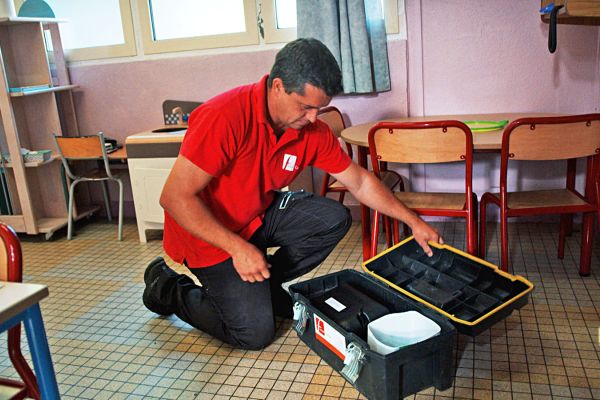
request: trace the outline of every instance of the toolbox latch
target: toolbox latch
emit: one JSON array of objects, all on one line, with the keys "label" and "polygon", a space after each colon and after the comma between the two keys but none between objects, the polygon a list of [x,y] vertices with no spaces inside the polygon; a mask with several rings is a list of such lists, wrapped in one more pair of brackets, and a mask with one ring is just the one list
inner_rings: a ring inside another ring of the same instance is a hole
[{"label": "toolbox latch", "polygon": [[352,342],[350,342],[347,347],[347,354],[344,360],[345,367],[339,372],[353,384],[355,383],[360,374],[363,364],[365,353],[363,349],[359,346]]},{"label": "toolbox latch", "polygon": [[306,328],[309,317],[308,312],[306,306],[300,302],[296,302],[294,305],[293,310],[294,311],[293,316],[294,323],[293,328],[299,335],[303,335]]}]

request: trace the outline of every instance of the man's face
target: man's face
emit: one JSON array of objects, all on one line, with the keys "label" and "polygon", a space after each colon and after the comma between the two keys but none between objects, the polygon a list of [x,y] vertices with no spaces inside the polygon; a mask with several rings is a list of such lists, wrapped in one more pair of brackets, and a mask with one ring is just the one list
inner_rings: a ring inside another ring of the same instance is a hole
[{"label": "man's face", "polygon": [[310,84],[305,84],[303,96],[297,93],[286,93],[281,80],[275,79],[273,83],[277,96],[278,102],[276,115],[272,115],[274,122],[283,129],[291,128],[299,130],[310,123],[312,123],[316,120],[319,109],[328,105],[331,99],[324,91]]}]

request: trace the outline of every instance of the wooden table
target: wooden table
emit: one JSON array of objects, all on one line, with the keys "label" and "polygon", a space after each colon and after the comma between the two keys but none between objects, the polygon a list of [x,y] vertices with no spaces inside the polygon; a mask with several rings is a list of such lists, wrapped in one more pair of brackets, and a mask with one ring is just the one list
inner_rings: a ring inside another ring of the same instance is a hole
[{"label": "wooden table", "polygon": [[123,147],[115,151],[107,154],[109,160],[121,160],[123,161],[127,159],[127,154],[126,149]]},{"label": "wooden table", "polygon": [[0,281],[0,333],[7,330],[21,322],[24,324],[37,380],[42,399],[60,399],[56,378],[43,323],[39,302],[49,294],[47,286],[43,285],[19,283]]},{"label": "wooden table", "polygon": [[[445,120],[474,121],[494,121],[509,120],[509,123],[516,119],[524,117],[533,117],[556,116],[560,114],[540,113],[499,113],[495,114],[479,114],[445,115],[393,118],[357,125],[344,129],[341,133],[341,137],[346,142],[358,146],[358,164],[365,168],[368,168],[368,134],[370,129],[378,122],[415,122]],[[501,148],[503,130],[496,130],[494,131],[473,133],[473,144],[475,152],[499,152]],[[370,209],[361,203],[361,213],[363,248],[363,259],[368,260],[370,253],[370,245],[371,237],[370,233],[371,227]]]}]

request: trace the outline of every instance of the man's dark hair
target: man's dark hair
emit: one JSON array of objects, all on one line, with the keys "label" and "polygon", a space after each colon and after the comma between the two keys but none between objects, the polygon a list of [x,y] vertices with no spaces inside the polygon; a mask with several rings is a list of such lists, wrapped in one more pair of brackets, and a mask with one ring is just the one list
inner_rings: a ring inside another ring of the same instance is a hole
[{"label": "man's dark hair", "polygon": [[277,54],[268,79],[268,88],[272,87],[273,79],[278,78],[282,80],[286,93],[296,93],[304,96],[304,84],[310,84],[324,91],[330,97],[342,92],[342,79],[340,69],[333,55],[323,43],[313,38],[300,38],[286,44]]}]

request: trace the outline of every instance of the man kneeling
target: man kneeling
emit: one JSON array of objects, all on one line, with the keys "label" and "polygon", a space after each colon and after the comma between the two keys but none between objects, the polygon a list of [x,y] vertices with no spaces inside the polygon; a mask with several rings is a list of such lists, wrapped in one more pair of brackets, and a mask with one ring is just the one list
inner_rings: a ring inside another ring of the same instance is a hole
[{"label": "man kneeling", "polygon": [[[149,310],[162,315],[173,314],[195,327],[238,348],[254,350],[264,348],[273,341],[275,332],[274,315],[292,317],[292,300],[280,285],[310,271],[325,259],[350,228],[351,218],[348,210],[338,202],[304,192],[278,192],[279,188],[286,187],[306,166],[314,166],[326,171],[347,187],[360,202],[408,224],[418,242],[429,254],[428,240],[436,242],[441,240],[437,232],[399,202],[381,182],[349,158],[327,125],[316,119],[319,109],[328,105],[332,97],[342,91],[340,70],[333,56],[322,43],[314,39],[297,39],[278,51],[272,70],[257,83],[236,88],[215,97],[194,110],[178,157],[164,187],[160,201],[165,211],[164,246],[166,253],[175,261],[186,265],[203,285],[198,287],[188,276],[175,273],[159,257],[146,268],[143,302]],[[280,247],[275,254],[267,258],[264,253],[268,247]]]}]

